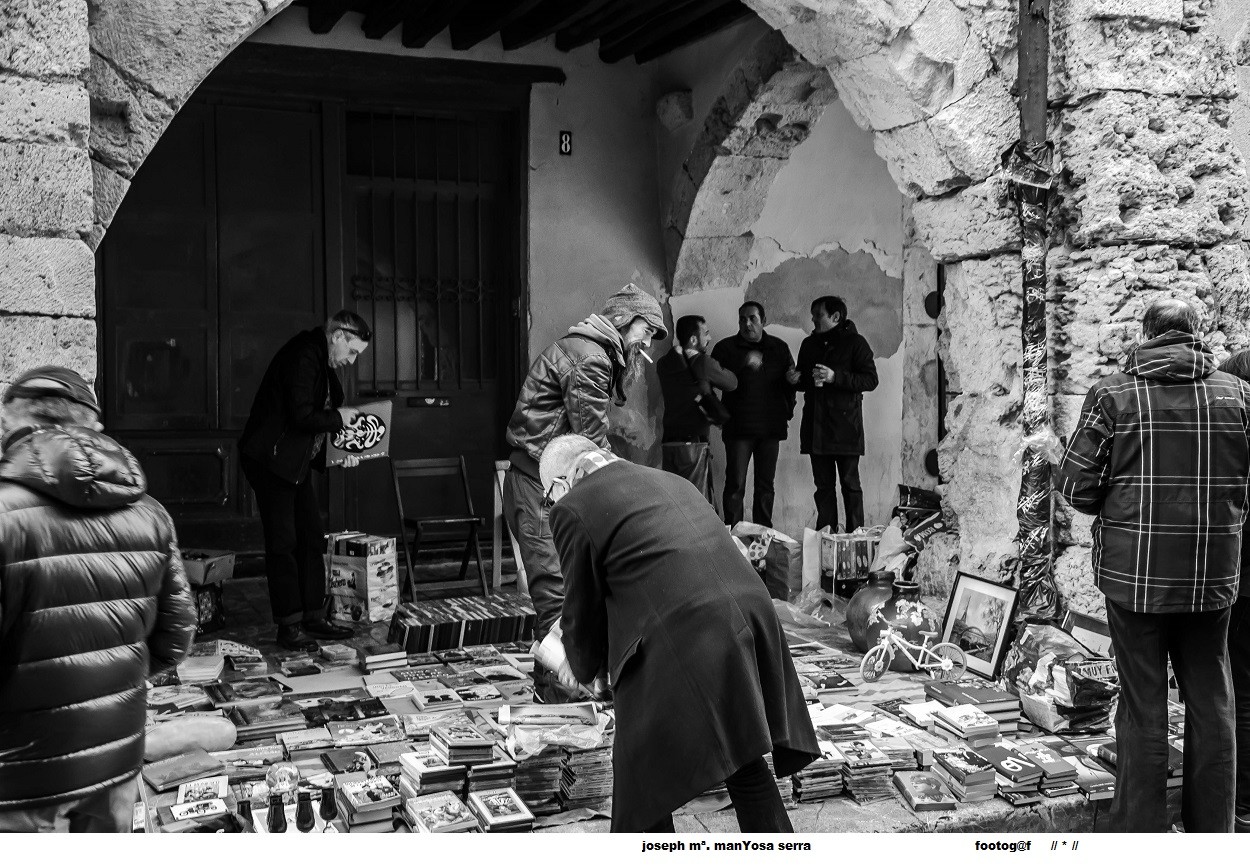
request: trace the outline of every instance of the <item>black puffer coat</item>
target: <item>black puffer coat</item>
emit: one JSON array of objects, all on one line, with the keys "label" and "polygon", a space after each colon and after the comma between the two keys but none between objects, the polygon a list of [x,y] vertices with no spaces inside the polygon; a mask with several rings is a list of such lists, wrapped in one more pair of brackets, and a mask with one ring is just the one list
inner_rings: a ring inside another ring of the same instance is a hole
[{"label": "black puffer coat", "polygon": [[[862,455],[866,452],[862,407],[862,393],[874,390],[879,383],[871,348],[852,321],[846,320],[825,333],[811,333],[800,344],[797,366],[800,376],[799,390],[806,392],[800,428],[800,447],[803,454],[830,455]],[[813,369],[818,363],[833,370],[833,381],[817,388],[813,378]]]},{"label": "black puffer coat", "polygon": [[191,644],[196,623],[189,587],[184,575],[171,519],[163,507],[145,494],[146,480],[134,456],[108,437],[83,427],[19,430],[8,439],[0,464],[0,810],[34,807],[78,799],[134,777],[143,761],[146,702],[145,677],[182,661]]}]

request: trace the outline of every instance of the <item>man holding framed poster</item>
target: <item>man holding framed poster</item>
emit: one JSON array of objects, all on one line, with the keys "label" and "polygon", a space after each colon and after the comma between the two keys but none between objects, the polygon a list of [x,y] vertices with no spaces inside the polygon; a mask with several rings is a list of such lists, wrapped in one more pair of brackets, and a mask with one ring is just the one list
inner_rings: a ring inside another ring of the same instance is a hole
[{"label": "man holding framed poster", "polygon": [[[261,381],[239,443],[242,470],[254,491],[264,530],[266,574],[273,617],[278,626],[277,643],[286,650],[316,649],[312,638],[339,640],[352,636],[352,629],[327,622],[325,610],[324,528],[310,469],[325,470],[328,441],[357,422],[360,410],[343,406],[344,392],[336,371],[353,364],[368,346],[373,333],[363,318],[350,310],[340,310],[322,326],[297,334],[276,353]],[[348,469],[360,462],[356,454],[346,454],[341,465]]]}]

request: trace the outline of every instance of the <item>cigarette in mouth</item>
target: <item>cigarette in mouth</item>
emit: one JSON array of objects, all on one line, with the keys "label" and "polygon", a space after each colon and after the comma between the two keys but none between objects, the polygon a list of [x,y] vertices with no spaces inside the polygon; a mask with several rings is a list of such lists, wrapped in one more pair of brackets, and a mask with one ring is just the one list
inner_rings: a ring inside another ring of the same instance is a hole
[{"label": "cigarette in mouth", "polygon": [[654,362],[646,351],[643,351],[639,354],[649,363],[654,363]]}]

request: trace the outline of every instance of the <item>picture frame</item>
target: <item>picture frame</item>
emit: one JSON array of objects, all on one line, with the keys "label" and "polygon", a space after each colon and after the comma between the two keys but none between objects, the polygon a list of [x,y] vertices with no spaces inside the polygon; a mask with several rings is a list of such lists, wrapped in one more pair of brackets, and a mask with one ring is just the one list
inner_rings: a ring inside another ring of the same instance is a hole
[{"label": "picture frame", "polygon": [[988,679],[997,677],[1005,653],[1008,636],[1018,600],[1018,590],[962,571],[957,573],[943,620],[939,641],[953,643],[965,651],[968,670]]},{"label": "picture frame", "polygon": [[1106,621],[1090,615],[1069,609],[1065,611],[1059,627],[1093,652],[1105,658],[1114,658],[1113,648],[1108,625]]}]

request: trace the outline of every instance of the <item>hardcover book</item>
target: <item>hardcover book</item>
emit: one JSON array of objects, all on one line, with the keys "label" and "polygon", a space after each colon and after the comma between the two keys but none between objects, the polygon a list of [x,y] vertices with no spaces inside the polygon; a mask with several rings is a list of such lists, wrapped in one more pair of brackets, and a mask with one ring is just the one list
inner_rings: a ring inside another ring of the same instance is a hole
[{"label": "hardcover book", "polygon": [[894,784],[899,790],[908,806],[915,812],[934,811],[950,811],[956,809],[957,803],[956,799],[939,777],[933,773],[922,771],[898,771],[893,776]]},{"label": "hardcover book", "polygon": [[974,750],[993,765],[997,773],[1016,783],[1034,783],[1042,777],[1042,770],[1038,765],[1021,753],[1000,745],[987,745],[974,748]]},{"label": "hardcover book", "polygon": [[488,683],[486,679],[473,672],[459,674],[445,675],[439,677],[439,681],[443,683],[447,688],[454,689],[472,685],[480,685]]},{"label": "hardcover book", "polygon": [[1115,781],[1115,775],[1101,765],[1093,758],[1087,755],[1065,757],[1064,760],[1073,766],[1077,774],[1075,781],[1083,795],[1089,800],[1095,800],[1110,799],[1114,795]]},{"label": "hardcover book", "polygon": [[370,813],[388,811],[402,802],[398,792],[386,778],[381,776],[375,776],[362,780],[343,783],[339,787],[339,793],[350,810],[355,813]]},{"label": "hardcover book", "polygon": [[329,771],[335,774],[366,772],[373,765],[373,760],[368,754],[367,748],[363,747],[354,749],[344,748],[331,749],[321,753],[321,760]]},{"label": "hardcover book", "polygon": [[502,693],[494,686],[489,684],[481,684],[462,687],[454,690],[465,705],[479,705],[494,702],[498,703],[503,701]]},{"label": "hardcover book", "polygon": [[935,721],[946,723],[950,728],[963,735],[972,735],[998,731],[998,723],[973,705],[955,705],[938,709],[934,714]]},{"label": "hardcover book", "polygon": [[529,679],[527,675],[507,664],[501,664],[479,667],[474,670],[477,674],[491,683],[525,681]]},{"label": "hardcover book", "polygon": [[180,804],[199,801],[225,799],[229,790],[229,781],[227,776],[219,775],[183,783],[178,786],[176,802]]},{"label": "hardcover book", "polygon": [[400,755],[415,751],[415,745],[405,741],[373,744],[367,748],[368,755],[373,758],[375,765],[381,767],[385,765],[398,765]]},{"label": "hardcover book", "polygon": [[404,738],[397,718],[391,715],[381,717],[345,722],[329,722],[327,727],[335,747],[347,747],[397,741]]},{"label": "hardcover book", "polygon": [[842,742],[837,744],[839,750],[846,760],[847,769],[854,770],[876,767],[890,767],[892,763],[889,757],[869,740],[853,740],[846,742]]},{"label": "hardcover book", "polygon": [[1041,771],[1045,782],[1057,782],[1071,780],[1075,775],[1074,769],[1062,759],[1060,755],[1052,749],[1037,741],[1017,741],[1012,747],[1037,765]]},{"label": "hardcover book", "polygon": [[408,800],[406,810],[419,832],[432,833],[453,833],[476,829],[480,827],[477,818],[457,796],[448,790],[420,796]]},{"label": "hardcover book", "polygon": [[439,663],[430,666],[412,667],[403,668],[389,671],[390,675],[397,680],[407,682],[413,682],[435,680],[449,673],[449,668]]},{"label": "hardcover book", "polygon": [[970,748],[954,748],[934,751],[934,760],[949,771],[953,778],[966,786],[993,780],[995,773],[994,765]]},{"label": "hardcover book", "polygon": [[488,831],[532,824],[534,816],[513,788],[505,788],[472,792],[469,795],[469,805],[486,824]]},{"label": "hardcover book", "polygon": [[442,688],[426,691],[416,691],[412,697],[419,709],[424,710],[459,707],[463,704],[460,697],[454,690],[447,688]]}]

